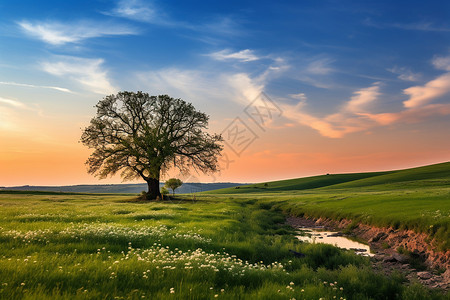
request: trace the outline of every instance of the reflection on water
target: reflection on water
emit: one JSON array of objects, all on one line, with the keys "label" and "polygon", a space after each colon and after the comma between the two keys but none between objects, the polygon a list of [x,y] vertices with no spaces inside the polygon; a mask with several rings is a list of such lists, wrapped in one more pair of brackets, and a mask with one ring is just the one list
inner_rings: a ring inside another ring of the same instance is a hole
[{"label": "reflection on water", "polygon": [[319,228],[305,228],[301,228],[299,232],[305,234],[297,236],[298,239],[304,242],[315,243],[321,243],[333,245],[337,247],[345,249],[352,250],[357,254],[365,256],[373,256],[374,254],[370,253],[370,248],[369,246],[349,239],[345,237],[340,233],[320,230]]}]

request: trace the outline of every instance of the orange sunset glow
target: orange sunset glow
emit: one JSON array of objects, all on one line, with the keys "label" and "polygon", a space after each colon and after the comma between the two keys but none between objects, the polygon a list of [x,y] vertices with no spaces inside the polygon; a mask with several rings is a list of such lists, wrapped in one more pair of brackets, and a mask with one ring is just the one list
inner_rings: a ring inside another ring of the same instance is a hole
[{"label": "orange sunset glow", "polygon": [[[213,175],[195,174],[191,177],[203,182],[256,182],[329,173],[390,170],[450,161],[450,68],[449,35],[444,23],[449,20],[433,12],[436,22],[408,19],[413,12],[402,15],[380,4],[365,10],[350,10],[341,13],[347,18],[324,18],[319,8],[289,16],[280,15],[277,9],[269,9],[262,4],[254,13],[240,12],[241,18],[233,19],[230,13],[221,18],[197,24],[193,21],[177,22],[168,13],[166,22],[142,20],[131,17],[102,14],[103,21],[70,22],[50,16],[34,15],[33,11],[2,12],[3,19],[11,25],[0,37],[0,186],[33,185],[60,185],[122,183],[120,175],[101,180],[87,173],[85,162],[92,152],[79,142],[82,131],[96,112],[94,106],[106,96],[122,91],[143,91],[153,95],[167,94],[175,98],[182,98],[210,116],[208,132],[223,134],[225,147],[220,164],[221,171]],[[177,170],[172,170],[162,178],[179,174]],[[155,40],[160,41],[160,47],[152,47]]]}]

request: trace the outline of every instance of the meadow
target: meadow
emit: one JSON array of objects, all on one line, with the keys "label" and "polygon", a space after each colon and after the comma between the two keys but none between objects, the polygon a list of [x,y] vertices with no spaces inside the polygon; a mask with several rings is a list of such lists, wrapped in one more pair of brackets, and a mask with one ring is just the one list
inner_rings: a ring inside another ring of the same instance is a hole
[{"label": "meadow", "polygon": [[[115,195],[14,192],[1,191],[0,199],[0,299],[300,299],[448,299],[443,293],[426,289],[418,283],[405,285],[403,276],[396,273],[389,277],[373,272],[368,259],[328,245],[300,243],[295,237],[293,229],[284,224],[283,207],[270,204],[275,200],[272,196],[230,195],[226,194],[198,195],[194,202],[188,199],[162,202],[137,201],[135,195]],[[305,257],[296,257],[290,250],[303,253]],[[282,201],[283,205],[290,205],[285,194],[286,202]]]},{"label": "meadow", "polygon": [[352,220],[354,224],[363,223],[380,227],[391,227],[395,229],[408,229],[428,234],[435,244],[438,250],[444,251],[450,249],[450,162],[397,171],[369,173],[332,174],[303,178],[256,184],[207,192],[209,194],[228,195],[236,198],[241,197],[250,197],[268,205],[282,210],[285,214],[318,218],[324,217],[336,220],[347,219]]}]

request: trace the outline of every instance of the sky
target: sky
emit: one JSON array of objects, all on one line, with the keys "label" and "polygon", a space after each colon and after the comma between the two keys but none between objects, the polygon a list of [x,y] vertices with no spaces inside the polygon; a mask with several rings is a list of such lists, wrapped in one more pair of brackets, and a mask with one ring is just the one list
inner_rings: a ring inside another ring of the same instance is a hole
[{"label": "sky", "polygon": [[450,161],[450,1],[312,1],[161,1],[145,0],[33,1],[0,1],[0,186],[29,185],[58,185],[120,183],[122,179],[117,176],[102,180],[87,174],[85,162],[91,152],[79,142],[82,131],[95,114],[95,104],[105,96],[122,91],[143,91],[153,95],[165,94],[191,102],[199,110],[210,115],[209,132],[222,134],[225,148],[220,159],[221,171],[209,176],[201,174],[182,175],[173,170],[161,179],[176,176],[186,181],[217,182],[258,182],[333,173],[390,170]]}]

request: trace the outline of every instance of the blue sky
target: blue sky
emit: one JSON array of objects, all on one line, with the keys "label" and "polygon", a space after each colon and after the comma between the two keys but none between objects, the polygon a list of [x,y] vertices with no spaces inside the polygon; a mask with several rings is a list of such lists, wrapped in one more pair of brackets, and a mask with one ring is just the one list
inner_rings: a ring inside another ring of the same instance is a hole
[{"label": "blue sky", "polygon": [[[256,181],[319,173],[323,171],[353,171],[356,165],[366,169],[398,167],[449,160],[446,128],[450,123],[450,2],[446,1],[114,1],[16,1],[0,2],[0,95],[1,163],[17,168],[17,178],[11,180],[11,170],[4,167],[11,184],[30,183],[38,176],[56,183],[74,183],[91,181],[81,166],[88,153],[78,142],[80,131],[94,114],[93,105],[104,96],[122,90],[141,90],[154,94],[167,94],[184,99],[211,115],[211,130],[220,132],[236,117],[246,118],[243,109],[264,91],[283,112],[281,116],[266,123],[267,129],[257,133],[258,140],[247,148],[245,154],[234,159],[241,166],[224,170],[220,179],[234,181]],[[71,172],[79,175],[49,177],[36,171],[27,180],[19,176],[26,167],[19,162],[32,161],[41,169],[49,154],[54,158],[53,165],[63,165],[64,153],[80,153],[71,155],[72,164],[55,170],[55,174]],[[293,161],[294,168],[281,169],[274,173],[269,161],[285,162],[286,157]],[[269,170],[261,171],[260,164],[267,164]],[[423,144],[434,144],[425,150]]]}]

